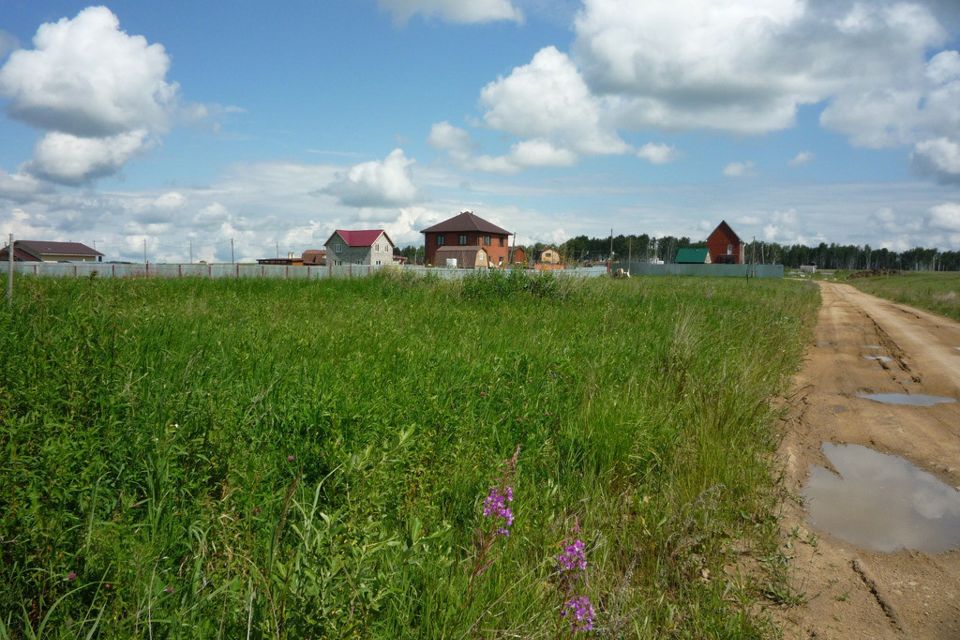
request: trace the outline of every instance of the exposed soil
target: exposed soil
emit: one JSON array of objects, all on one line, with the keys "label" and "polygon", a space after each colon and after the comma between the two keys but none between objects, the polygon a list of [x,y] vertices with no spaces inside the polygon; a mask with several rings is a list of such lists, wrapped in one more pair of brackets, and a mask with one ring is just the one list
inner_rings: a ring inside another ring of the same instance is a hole
[{"label": "exposed soil", "polygon": [[810,527],[800,494],[812,464],[830,467],[820,450],[823,442],[858,444],[902,457],[950,485],[960,487],[960,402],[926,407],[883,404],[857,396],[862,393],[902,393],[960,397],[960,324],[942,317],[865,294],[848,285],[821,282],[822,303],[813,345],[808,349],[803,369],[797,376],[780,454],[790,497],[784,503],[783,550],[791,559],[791,586],[805,598],[802,605],[778,609],[774,614],[782,625],[785,638],[960,638],[960,550],[931,555],[911,550],[884,553],[863,549]]}]

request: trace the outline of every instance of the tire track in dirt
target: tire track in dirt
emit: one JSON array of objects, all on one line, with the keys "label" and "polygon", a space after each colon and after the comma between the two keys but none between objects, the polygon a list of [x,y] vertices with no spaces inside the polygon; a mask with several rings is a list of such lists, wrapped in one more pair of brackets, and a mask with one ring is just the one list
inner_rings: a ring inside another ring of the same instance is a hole
[{"label": "tire track in dirt", "polygon": [[[823,532],[816,531],[808,524],[801,493],[812,463],[823,466],[822,442],[857,444],[902,457],[954,487],[960,485],[960,403],[923,407],[885,405],[856,396],[860,393],[906,393],[960,397],[960,324],[932,314],[869,296],[847,285],[820,283],[823,300],[814,339],[796,379],[779,454],[784,470],[786,495],[782,531],[782,550],[791,560],[791,587],[804,595],[804,605],[773,609],[786,638],[915,638],[960,639],[960,550],[933,555],[906,549],[886,554],[861,548]],[[889,362],[866,356],[887,356]]]}]

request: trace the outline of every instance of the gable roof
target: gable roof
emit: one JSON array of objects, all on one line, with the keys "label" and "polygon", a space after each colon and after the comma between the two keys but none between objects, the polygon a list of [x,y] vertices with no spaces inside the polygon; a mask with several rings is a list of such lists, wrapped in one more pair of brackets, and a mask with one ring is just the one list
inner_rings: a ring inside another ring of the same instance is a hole
[{"label": "gable roof", "polygon": [[498,235],[510,235],[510,232],[492,223],[477,216],[473,212],[465,211],[457,215],[421,231],[421,233],[442,233],[471,232],[469,231]]},{"label": "gable roof", "polygon": [[82,243],[76,242],[39,241],[30,240],[16,240],[14,243],[15,250],[22,250],[39,258],[43,255],[74,256],[89,256],[93,257],[105,255],[97,251]]},{"label": "gable roof", "polygon": [[721,221],[711,234],[707,237],[711,237],[719,231],[723,232],[737,242],[742,244],[743,242],[737,234],[733,230],[723,219]]},{"label": "gable roof", "polygon": [[705,263],[709,257],[709,249],[705,248],[680,248],[677,253],[675,263],[688,263],[701,264]]},{"label": "gable roof", "polygon": [[330,237],[324,245],[329,245],[335,234],[339,235],[349,247],[369,247],[373,245],[381,235],[384,235],[391,246],[396,246],[383,229],[363,230],[342,230],[338,229]]}]

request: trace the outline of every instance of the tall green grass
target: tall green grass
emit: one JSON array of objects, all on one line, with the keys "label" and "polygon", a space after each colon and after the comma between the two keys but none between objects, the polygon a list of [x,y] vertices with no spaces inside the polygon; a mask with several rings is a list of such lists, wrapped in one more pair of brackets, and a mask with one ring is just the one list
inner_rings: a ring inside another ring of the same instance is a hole
[{"label": "tall green grass", "polygon": [[[762,637],[775,632],[754,605],[777,576],[738,573],[737,550],[749,549],[754,558],[773,557],[776,549],[769,459],[775,443],[771,402],[797,365],[818,302],[815,287],[793,282],[678,279],[563,281],[499,275],[457,283],[389,277],[324,282],[20,279],[14,309],[0,312],[0,342],[5,364],[0,375],[0,637],[555,638],[568,634],[553,559],[577,523],[588,550],[587,592],[597,610],[596,632],[611,637]],[[489,568],[470,585],[483,498],[518,445],[512,534],[494,541]]]},{"label": "tall green grass", "polygon": [[850,278],[846,282],[867,293],[930,311],[960,322],[960,272],[903,272],[898,274],[861,278]]}]

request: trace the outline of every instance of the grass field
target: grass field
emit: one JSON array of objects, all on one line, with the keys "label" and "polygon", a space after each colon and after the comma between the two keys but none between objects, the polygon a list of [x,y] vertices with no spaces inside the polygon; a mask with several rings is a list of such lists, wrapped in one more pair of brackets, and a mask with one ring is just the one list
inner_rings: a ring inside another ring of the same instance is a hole
[{"label": "grass field", "polygon": [[850,278],[847,282],[868,293],[927,310],[960,321],[960,272],[904,272],[900,274],[863,278]]},{"label": "grass field", "polygon": [[[819,297],[810,283],[687,278],[569,281],[498,276],[451,283],[390,277],[304,283],[273,281],[18,279],[15,308],[0,310],[0,339],[5,362],[0,382],[0,637],[552,638],[596,634],[606,637],[747,638],[777,635],[756,603],[791,601],[777,544],[770,454],[775,446],[773,396],[785,389],[808,337]],[[754,569],[739,573],[744,549]]]}]

